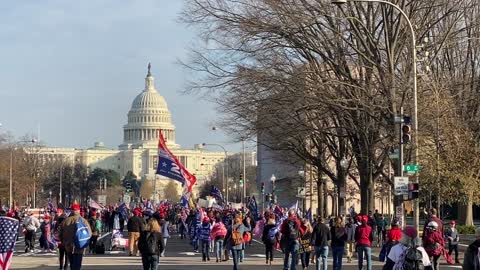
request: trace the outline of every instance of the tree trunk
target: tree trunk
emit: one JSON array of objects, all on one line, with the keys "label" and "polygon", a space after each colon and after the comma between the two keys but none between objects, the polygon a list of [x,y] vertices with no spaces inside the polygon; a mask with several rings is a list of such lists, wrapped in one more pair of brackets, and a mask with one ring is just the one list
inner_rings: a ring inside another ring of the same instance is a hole
[{"label": "tree trunk", "polygon": [[458,207],[459,219],[459,223],[461,224],[474,226],[473,219],[473,205],[472,196],[469,195],[466,203],[459,203]]},{"label": "tree trunk", "polygon": [[317,199],[318,203],[317,208],[317,216],[323,216],[324,203],[323,196],[323,183],[322,174],[318,168],[317,169]]}]

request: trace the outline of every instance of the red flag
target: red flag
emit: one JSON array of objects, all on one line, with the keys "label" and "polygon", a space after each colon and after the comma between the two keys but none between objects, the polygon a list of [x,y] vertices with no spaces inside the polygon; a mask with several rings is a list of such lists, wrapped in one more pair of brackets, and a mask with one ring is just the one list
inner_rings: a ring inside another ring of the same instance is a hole
[{"label": "red flag", "polygon": [[191,191],[196,182],[196,177],[188,172],[186,169],[172,153],[167,147],[162,133],[160,130],[159,139],[158,160],[158,164],[156,173],[163,176],[173,179],[182,183],[182,186],[187,186],[188,192],[192,192]]}]

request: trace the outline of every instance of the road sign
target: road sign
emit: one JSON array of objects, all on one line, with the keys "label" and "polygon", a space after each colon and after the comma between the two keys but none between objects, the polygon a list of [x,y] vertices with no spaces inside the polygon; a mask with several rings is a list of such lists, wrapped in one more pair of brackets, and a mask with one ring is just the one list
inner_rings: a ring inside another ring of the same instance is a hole
[{"label": "road sign", "polygon": [[420,170],[420,166],[415,164],[406,164],[408,165],[404,165],[404,171],[410,173],[415,173],[419,171]]},{"label": "road sign", "polygon": [[306,188],[304,187],[298,187],[298,189],[297,196],[300,197],[305,197],[306,195]]},{"label": "road sign", "polygon": [[409,189],[409,178],[407,177],[394,177],[394,187],[395,195],[408,195]]},{"label": "road sign", "polygon": [[126,194],[123,196],[123,203],[124,201],[126,205],[129,205],[131,200],[131,199],[130,195]]}]

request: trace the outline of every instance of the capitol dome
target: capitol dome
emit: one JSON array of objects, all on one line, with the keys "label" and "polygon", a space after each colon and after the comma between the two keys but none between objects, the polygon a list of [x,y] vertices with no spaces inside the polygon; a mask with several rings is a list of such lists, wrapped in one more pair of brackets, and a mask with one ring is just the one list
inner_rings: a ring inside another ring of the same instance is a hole
[{"label": "capitol dome", "polygon": [[144,148],[155,148],[158,146],[159,132],[161,130],[167,143],[170,147],[178,147],[175,143],[175,127],[172,123],[171,118],[171,114],[168,109],[167,104],[163,96],[160,95],[155,87],[154,78],[151,74],[151,66],[149,63],[148,72],[145,81],[145,87],[141,93],[133,100],[131,108],[128,114],[128,122],[124,127],[124,142],[120,147],[121,149]]}]

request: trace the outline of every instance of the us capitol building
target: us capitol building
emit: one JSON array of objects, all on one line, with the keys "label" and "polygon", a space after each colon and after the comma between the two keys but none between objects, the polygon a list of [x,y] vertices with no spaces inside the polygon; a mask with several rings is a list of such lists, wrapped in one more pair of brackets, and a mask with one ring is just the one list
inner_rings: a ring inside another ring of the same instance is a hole
[{"label": "us capitol building", "polygon": [[175,127],[172,122],[171,115],[164,97],[160,95],[155,87],[154,78],[151,73],[149,63],[148,72],[145,81],[145,88],[134,99],[130,110],[127,115],[127,124],[123,126],[123,141],[118,150],[106,148],[102,142],[96,142],[93,148],[85,149],[48,147],[40,149],[38,153],[44,161],[50,161],[61,160],[66,163],[82,164],[92,170],[96,168],[112,169],[118,172],[122,179],[130,170],[141,180],[150,180],[157,179],[155,190],[159,191],[160,195],[168,179],[155,175],[158,160],[158,149],[159,133],[161,129],[168,147],[171,151],[188,170],[197,177],[197,188],[206,181],[213,172],[216,164],[223,161],[225,157],[225,152],[213,152],[204,150],[201,145],[196,145],[191,149],[182,149],[175,141]]}]

